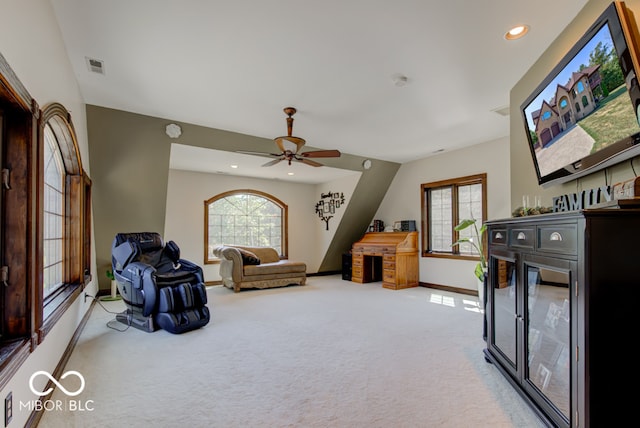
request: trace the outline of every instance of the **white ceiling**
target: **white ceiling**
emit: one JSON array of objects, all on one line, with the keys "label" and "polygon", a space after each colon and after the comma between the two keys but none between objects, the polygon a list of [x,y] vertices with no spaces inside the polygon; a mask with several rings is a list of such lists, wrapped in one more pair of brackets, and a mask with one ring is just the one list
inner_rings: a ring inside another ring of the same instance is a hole
[{"label": "white ceiling", "polygon": [[[297,107],[293,134],[307,139],[307,146],[402,163],[429,156],[440,150],[453,150],[509,135],[509,118],[492,111],[509,106],[509,91],[582,8],[587,1],[447,0],[112,0],[51,0],[85,103],[162,118],[268,138],[286,134],[284,107]],[[518,41],[506,41],[502,36],[513,24],[530,24],[530,34]],[[88,71],[86,57],[104,61],[105,76]],[[394,86],[391,76],[402,74],[409,79],[404,87]],[[301,166],[311,171],[325,168]],[[264,158],[249,156],[264,164]],[[264,150],[275,151],[275,143]]]},{"label": "white ceiling", "polygon": [[302,163],[293,162],[290,166],[284,160],[270,167],[262,168],[263,164],[273,159],[260,156],[244,155],[228,151],[214,150],[180,144],[171,144],[170,168],[181,170],[241,176],[311,184],[324,183],[361,173],[357,171],[334,168],[328,166],[318,167],[310,167]]}]

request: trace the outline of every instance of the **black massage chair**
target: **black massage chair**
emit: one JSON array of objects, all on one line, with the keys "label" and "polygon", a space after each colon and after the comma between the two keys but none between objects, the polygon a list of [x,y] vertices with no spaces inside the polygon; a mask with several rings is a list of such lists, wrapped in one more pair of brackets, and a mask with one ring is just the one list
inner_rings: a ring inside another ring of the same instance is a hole
[{"label": "black massage chair", "polygon": [[159,233],[143,232],[141,233],[120,233],[115,236],[112,246],[112,267],[119,291],[127,307],[125,311],[116,315],[118,321],[147,332],[153,332],[160,328],[175,334],[182,333],[202,327],[210,321],[210,314],[206,305],[207,298],[202,269],[194,263],[180,258],[180,249],[172,240],[164,244]]}]

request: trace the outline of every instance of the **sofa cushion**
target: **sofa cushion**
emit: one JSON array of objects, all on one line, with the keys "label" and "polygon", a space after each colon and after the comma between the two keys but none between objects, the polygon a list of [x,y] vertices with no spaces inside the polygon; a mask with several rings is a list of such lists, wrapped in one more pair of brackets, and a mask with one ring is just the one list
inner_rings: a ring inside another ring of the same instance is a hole
[{"label": "sofa cushion", "polygon": [[304,275],[306,271],[306,264],[303,262],[298,262],[286,260],[282,260],[274,263],[265,263],[258,266],[244,266],[244,275],[248,277],[283,274]]},{"label": "sofa cushion", "polygon": [[236,248],[241,248],[245,250],[249,251],[255,254],[260,260],[261,264],[277,262],[281,259],[277,250],[271,247],[266,247],[244,246],[240,246]]},{"label": "sofa cushion", "polygon": [[250,251],[240,248],[238,248],[239,251],[241,255],[243,263],[243,265],[259,265],[261,262],[260,258],[254,253]]}]

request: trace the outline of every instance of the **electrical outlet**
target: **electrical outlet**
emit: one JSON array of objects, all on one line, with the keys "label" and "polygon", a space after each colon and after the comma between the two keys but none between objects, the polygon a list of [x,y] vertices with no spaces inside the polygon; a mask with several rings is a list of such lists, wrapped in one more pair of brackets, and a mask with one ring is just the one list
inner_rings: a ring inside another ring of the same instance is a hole
[{"label": "electrical outlet", "polygon": [[13,414],[12,413],[12,392],[9,392],[5,399],[5,427],[7,427],[10,422],[11,422]]}]

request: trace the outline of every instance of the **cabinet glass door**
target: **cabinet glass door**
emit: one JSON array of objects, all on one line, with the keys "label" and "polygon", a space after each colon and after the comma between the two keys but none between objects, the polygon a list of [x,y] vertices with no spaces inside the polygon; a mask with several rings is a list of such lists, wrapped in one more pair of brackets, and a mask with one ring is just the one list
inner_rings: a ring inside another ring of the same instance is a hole
[{"label": "cabinet glass door", "polygon": [[527,376],[529,383],[533,385],[534,389],[543,395],[568,419],[570,415],[570,333],[570,275],[568,271],[530,265],[525,265],[527,288],[526,292],[527,348]]},{"label": "cabinet glass door", "polygon": [[508,361],[514,369],[516,368],[517,330],[517,304],[516,293],[517,271],[515,261],[501,258],[492,258],[494,273],[492,283],[492,308],[493,314],[492,337],[493,348],[499,351]]}]

